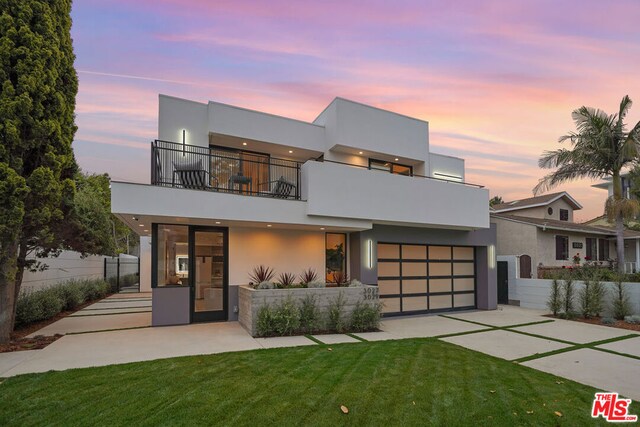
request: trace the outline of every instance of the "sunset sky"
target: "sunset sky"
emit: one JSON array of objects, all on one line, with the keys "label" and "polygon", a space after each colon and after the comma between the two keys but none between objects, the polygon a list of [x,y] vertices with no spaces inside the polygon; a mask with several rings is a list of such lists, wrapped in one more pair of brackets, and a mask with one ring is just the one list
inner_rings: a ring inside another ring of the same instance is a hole
[{"label": "sunset sky", "polygon": [[[594,1],[590,0],[480,1],[361,1],[119,0],[75,0],[72,13],[76,66],[80,82],[76,113],[78,129],[74,146],[81,168],[91,172],[107,172],[116,180],[149,182],[149,142],[157,136],[158,93],[202,101],[214,100],[311,122],[336,95],[429,121],[431,151],[466,158],[467,181],[482,184],[506,200],[531,197],[531,191],[544,172],[537,167],[537,159],[543,150],[559,148],[558,137],[574,129],[570,111],[585,104],[616,113],[621,98],[626,94],[636,101],[626,122],[634,125],[640,118],[640,4],[639,0]],[[606,191],[591,188],[592,181],[580,181],[558,187],[571,193],[585,208],[575,215],[580,221],[602,214]]]}]

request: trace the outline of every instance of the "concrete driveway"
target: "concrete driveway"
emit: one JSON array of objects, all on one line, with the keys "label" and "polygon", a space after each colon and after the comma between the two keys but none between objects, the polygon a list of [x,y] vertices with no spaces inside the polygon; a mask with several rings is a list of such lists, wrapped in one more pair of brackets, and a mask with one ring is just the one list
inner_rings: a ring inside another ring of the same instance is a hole
[{"label": "concrete driveway", "polygon": [[604,390],[617,392],[640,402],[640,334],[620,329],[547,318],[542,316],[542,312],[507,306],[491,311],[458,312],[442,315],[417,316],[385,319],[382,323],[380,332],[345,335],[319,335],[310,339],[302,336],[259,339],[253,338],[236,322],[198,324],[170,327],[149,327],[151,314],[145,311],[148,296],[137,294],[127,297],[118,296],[106,299],[37,332],[36,334],[65,333],[66,335],[44,349],[0,354],[0,378],[28,373],[124,363],[182,356],[291,346],[348,343],[363,341],[431,337],[550,373]]}]

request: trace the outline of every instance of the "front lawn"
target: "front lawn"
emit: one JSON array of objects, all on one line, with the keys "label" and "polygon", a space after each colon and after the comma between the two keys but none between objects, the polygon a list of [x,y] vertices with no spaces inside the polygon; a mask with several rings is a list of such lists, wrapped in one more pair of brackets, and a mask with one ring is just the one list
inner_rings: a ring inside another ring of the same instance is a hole
[{"label": "front lawn", "polygon": [[[597,423],[589,417],[595,389],[433,339],[406,340],[264,350],[215,355],[177,358],[123,365],[26,375],[5,380],[0,386],[0,425],[245,425],[426,425],[592,425]],[[634,402],[631,413],[640,414],[640,405]],[[341,412],[341,404],[349,409],[347,416]]]}]

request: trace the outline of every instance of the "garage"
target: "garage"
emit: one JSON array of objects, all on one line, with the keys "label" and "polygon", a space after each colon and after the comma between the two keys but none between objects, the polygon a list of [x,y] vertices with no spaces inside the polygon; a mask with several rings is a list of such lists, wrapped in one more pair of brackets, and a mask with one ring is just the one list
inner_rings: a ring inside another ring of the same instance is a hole
[{"label": "garage", "polygon": [[476,307],[476,267],[474,246],[453,246],[418,244],[384,243],[378,242],[377,249],[378,283],[380,299],[383,304],[383,312],[385,316],[469,309]]}]

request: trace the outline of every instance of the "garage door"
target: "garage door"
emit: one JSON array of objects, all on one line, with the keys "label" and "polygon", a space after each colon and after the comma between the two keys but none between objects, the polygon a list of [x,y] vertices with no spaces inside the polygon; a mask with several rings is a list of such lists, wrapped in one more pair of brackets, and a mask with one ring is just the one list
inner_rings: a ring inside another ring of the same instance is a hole
[{"label": "garage door", "polygon": [[378,280],[379,292],[385,315],[405,314],[475,308],[475,256],[473,247],[424,245],[388,243],[378,243],[377,250],[378,264]]}]

